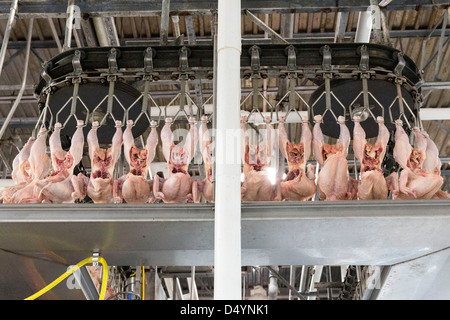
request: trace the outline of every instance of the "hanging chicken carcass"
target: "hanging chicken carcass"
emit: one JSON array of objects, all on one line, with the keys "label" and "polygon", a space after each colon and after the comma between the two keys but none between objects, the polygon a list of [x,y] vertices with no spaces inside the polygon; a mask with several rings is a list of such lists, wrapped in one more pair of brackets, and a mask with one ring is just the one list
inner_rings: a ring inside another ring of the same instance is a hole
[{"label": "hanging chicken carcass", "polygon": [[192,188],[193,200],[195,203],[199,203],[202,196],[206,202],[213,202],[214,192],[214,186],[212,180],[212,172],[213,162],[212,158],[213,154],[211,138],[207,126],[208,117],[202,116],[201,120],[201,124],[199,134],[199,144],[200,148],[205,169],[206,177],[202,180],[194,180],[192,184]]},{"label": "hanging chicken carcass", "polygon": [[12,168],[12,178],[14,185],[1,188],[0,191],[0,200],[4,203],[11,203],[11,198],[14,193],[20,189],[26,186],[32,179],[32,174],[29,161],[30,154],[31,148],[35,140],[35,137],[30,137],[26,143],[20,151],[16,156],[13,161]]},{"label": "hanging chicken carcass", "polygon": [[443,179],[440,175],[440,162],[437,149],[431,139],[417,127],[413,127],[414,143],[412,147],[409,141],[409,137],[404,130],[402,126],[403,122],[400,120],[396,120],[395,144],[393,154],[395,159],[402,169],[399,175],[398,186],[399,184],[399,192],[396,199],[423,199],[446,198],[447,194],[440,189],[443,183]]},{"label": "hanging chicken carcass", "polygon": [[136,147],[134,143],[134,138],[132,132],[133,120],[127,120],[127,127],[123,134],[124,156],[130,167],[129,172],[125,175],[114,181],[114,201],[117,203],[121,203],[124,199],[126,203],[142,203],[153,202],[154,200],[151,195],[152,189],[152,180],[148,180],[147,176],[150,164],[154,159],[158,142],[158,136],[156,127],[157,123],[152,120],[151,127],[151,131],[147,139],[145,147],[141,150]]},{"label": "hanging chicken carcass", "polygon": [[172,118],[166,118],[161,133],[161,137],[163,153],[168,165],[168,177],[163,178],[157,175],[153,178],[153,193],[156,199],[159,199],[166,203],[181,203],[193,201],[192,196],[192,188],[191,177],[188,171],[189,165],[194,156],[198,139],[198,133],[194,122],[195,120],[192,116],[189,120],[189,130],[182,146],[174,144],[173,133],[171,129],[172,122]]},{"label": "hanging chicken carcass", "polygon": [[113,203],[113,176],[115,165],[121,153],[122,144],[123,140],[123,136],[121,127],[122,125],[121,121],[116,121],[116,130],[112,139],[112,143],[111,147],[106,149],[100,148],[97,133],[99,126],[98,122],[94,121],[87,137],[89,152],[91,163],[91,171],[90,178],[85,183],[87,186],[87,194],[94,203]]},{"label": "hanging chicken carcass", "polygon": [[11,195],[10,203],[39,203],[43,201],[39,197],[39,183],[49,175],[51,171],[51,158],[46,154],[47,144],[47,129],[43,128],[39,131],[38,137],[32,144],[28,159],[30,176],[31,176],[26,185],[19,189]]},{"label": "hanging chicken carcass", "polygon": [[241,184],[241,197],[242,201],[281,201],[281,191],[279,182],[273,183],[270,179],[268,169],[275,139],[274,131],[273,127],[270,123],[271,119],[265,116],[265,130],[262,138],[258,145],[251,144],[245,130],[247,118],[246,116],[241,116],[241,143],[243,167],[243,172],[244,178]]},{"label": "hanging chicken carcass", "polygon": [[79,180],[83,181],[84,174],[73,175],[74,170],[81,160],[83,155],[84,139],[83,128],[84,124],[84,120],[77,120],[77,128],[71,140],[71,145],[68,151],[63,150],[61,143],[61,123],[56,123],[54,131],[50,137],[49,142],[53,172],[46,178],[36,182],[36,186],[38,193],[37,197],[39,202],[48,203],[72,203],[85,197],[84,189],[80,189],[80,184]]},{"label": "hanging chicken carcass", "polygon": [[385,178],[383,174],[382,165],[386,152],[387,145],[389,141],[390,134],[384,123],[384,117],[377,117],[376,121],[378,124],[378,134],[376,142],[372,145],[366,141],[366,134],[360,123],[360,117],[354,116],[353,147],[355,157],[360,163],[360,179],[357,194],[359,200],[386,200],[390,189],[395,195],[397,192],[395,177],[396,173],[393,173],[389,176]]},{"label": "hanging chicken carcass", "polygon": [[347,157],[350,140],[350,133],[345,123],[345,119],[342,115],[338,117],[338,123],[340,127],[340,134],[336,144],[332,145],[325,143],[323,134],[320,125],[323,121],[322,116],[318,115],[314,117],[315,123],[313,130],[313,154],[321,169],[319,173],[317,185],[319,189],[319,196],[321,200],[331,201],[336,200],[348,200],[355,199],[355,193],[350,190],[355,190],[352,178],[349,178]]},{"label": "hanging chicken carcass", "polygon": [[311,164],[305,165],[311,154],[312,133],[309,127],[309,121],[307,117],[302,117],[302,130],[301,141],[295,145],[288,140],[284,124],[284,117],[280,117],[280,122],[278,126],[279,136],[279,147],[282,154],[287,160],[288,164],[288,172],[285,179],[280,183],[281,187],[281,194],[283,199],[295,201],[305,201],[310,199],[315,195],[317,187],[315,183],[315,169]]}]

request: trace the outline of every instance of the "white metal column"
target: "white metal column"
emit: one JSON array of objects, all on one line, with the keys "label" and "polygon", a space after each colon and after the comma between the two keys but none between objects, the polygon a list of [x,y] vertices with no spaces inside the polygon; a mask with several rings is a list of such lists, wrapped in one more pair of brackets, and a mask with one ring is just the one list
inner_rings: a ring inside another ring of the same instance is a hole
[{"label": "white metal column", "polygon": [[240,105],[241,91],[240,68],[241,42],[241,0],[219,0],[218,5],[217,69],[217,78],[216,143],[215,158],[216,162],[215,203],[214,282],[214,300],[238,300],[242,299],[241,290],[241,203],[240,180],[241,166],[240,159]]}]

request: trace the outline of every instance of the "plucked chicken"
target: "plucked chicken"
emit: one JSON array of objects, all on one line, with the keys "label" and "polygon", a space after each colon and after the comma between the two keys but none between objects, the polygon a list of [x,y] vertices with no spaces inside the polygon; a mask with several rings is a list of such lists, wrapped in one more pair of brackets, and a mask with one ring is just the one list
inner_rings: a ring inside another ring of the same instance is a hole
[{"label": "plucked chicken", "polygon": [[[427,141],[426,157],[424,162],[422,166],[423,171],[439,176],[440,176],[441,172],[440,167],[441,169],[441,161],[439,157],[439,151],[436,145],[433,140],[431,140],[427,132],[423,131],[421,132],[425,137]],[[433,197],[433,199],[450,199],[450,193],[444,191],[439,189]]]},{"label": "plucked chicken", "polygon": [[200,202],[202,195],[206,202],[213,202],[214,192],[214,186],[212,180],[212,168],[213,164],[212,159],[212,144],[207,125],[208,118],[204,115],[201,119],[201,124],[199,134],[199,144],[205,169],[206,175],[205,179],[201,180],[197,180],[193,181],[192,186],[193,201],[196,203]]},{"label": "plucked chicken", "polygon": [[12,179],[14,183],[14,185],[1,188],[0,191],[0,200],[4,203],[11,203],[11,197],[14,193],[28,184],[32,179],[32,174],[30,166],[29,159],[31,147],[36,138],[30,137],[26,143],[20,151],[16,156],[13,161]]},{"label": "plucked chicken", "polygon": [[47,177],[51,171],[51,158],[46,154],[47,144],[47,130],[43,127],[39,132],[38,136],[31,146],[28,162],[29,162],[31,179],[27,180],[30,181],[23,187],[19,189],[11,196],[10,203],[39,203],[43,201],[39,197],[39,187],[38,183]]},{"label": "plucked chicken", "polygon": [[113,203],[113,176],[115,165],[121,153],[122,144],[123,140],[123,136],[121,127],[122,125],[121,121],[116,121],[116,131],[112,139],[112,143],[111,147],[106,149],[100,148],[97,135],[99,124],[96,120],[92,125],[87,137],[89,152],[91,163],[91,174],[89,179],[85,182],[87,186],[87,195],[91,198],[94,203]]},{"label": "plucked chicken", "polygon": [[49,142],[53,171],[51,175],[46,178],[36,182],[36,186],[39,191],[37,198],[39,202],[48,203],[72,203],[78,199],[84,199],[85,193],[79,189],[80,184],[79,179],[83,180],[84,176],[80,173],[78,176],[73,174],[75,166],[79,164],[83,156],[84,140],[83,128],[84,120],[77,120],[77,128],[71,140],[71,145],[68,151],[62,149],[60,136],[61,124],[56,122],[54,131],[50,137]]},{"label": "plucked chicken", "polygon": [[335,145],[325,144],[324,137],[320,125],[323,121],[322,116],[318,115],[314,117],[315,123],[313,130],[313,152],[314,156],[321,168],[318,178],[319,198],[327,201],[342,200],[347,200],[354,199],[354,196],[350,190],[354,190],[352,182],[349,176],[348,169],[347,154],[350,141],[350,133],[345,123],[345,119],[342,115],[338,117],[338,122],[340,126],[340,135]]},{"label": "plucked chicken", "polygon": [[279,147],[281,152],[288,162],[288,172],[286,178],[280,183],[281,187],[281,194],[283,199],[295,201],[305,201],[310,199],[315,195],[317,187],[315,183],[315,169],[311,164],[305,165],[311,154],[312,133],[309,127],[308,117],[302,117],[302,130],[301,141],[296,144],[291,143],[288,139],[284,124],[284,117],[280,117],[280,123],[278,126],[279,136]]},{"label": "plucked chicken", "polygon": [[154,159],[158,142],[157,123],[154,121],[151,122],[151,131],[147,139],[145,147],[141,150],[135,146],[132,131],[133,121],[129,120],[127,123],[127,127],[123,134],[123,141],[125,158],[129,165],[130,169],[127,174],[114,181],[114,198],[116,203],[121,203],[124,199],[126,203],[145,203],[154,201],[151,196],[152,188],[152,181],[147,179],[147,176],[150,164]]},{"label": "plucked chicken", "polygon": [[395,187],[395,177],[396,173],[392,173],[390,177],[386,178],[383,176],[382,163],[386,153],[387,144],[389,143],[390,134],[387,128],[384,124],[384,118],[378,116],[376,120],[379,128],[377,139],[374,145],[367,142],[365,132],[360,123],[360,117],[354,116],[353,148],[356,159],[360,162],[361,166],[360,171],[360,181],[357,190],[358,199],[363,200],[387,200],[389,188],[394,194],[398,193]]},{"label": "plucked chicken", "polygon": [[168,177],[163,178],[156,175],[153,179],[153,193],[156,199],[159,199],[166,203],[181,203],[193,201],[192,196],[192,188],[191,177],[188,172],[188,168],[191,161],[195,154],[196,144],[198,137],[198,132],[196,127],[194,118],[189,118],[189,124],[190,128],[182,146],[174,144],[173,133],[171,129],[172,122],[172,118],[165,118],[165,124],[161,131],[162,150],[168,166]]},{"label": "plucked chicken", "polygon": [[270,123],[270,118],[265,117],[265,130],[262,139],[257,146],[250,143],[249,138],[245,133],[247,116],[241,117],[241,143],[244,179],[241,185],[241,201],[281,201],[281,190],[279,182],[272,183],[267,170],[269,166],[275,139],[274,131],[273,127]]},{"label": "plucked chicken", "polygon": [[[409,138],[402,126],[402,120],[396,120],[395,146],[393,152],[394,158],[403,170],[400,173],[398,184],[399,188],[398,199],[431,199],[439,196],[441,193],[440,189],[443,183],[443,179],[438,173],[436,169],[438,162],[435,157],[438,157],[437,151],[433,147],[433,142],[428,138],[417,127],[413,128],[414,140],[414,147],[410,145]],[[431,158],[425,162],[427,156]],[[426,164],[425,168],[422,166]]]}]

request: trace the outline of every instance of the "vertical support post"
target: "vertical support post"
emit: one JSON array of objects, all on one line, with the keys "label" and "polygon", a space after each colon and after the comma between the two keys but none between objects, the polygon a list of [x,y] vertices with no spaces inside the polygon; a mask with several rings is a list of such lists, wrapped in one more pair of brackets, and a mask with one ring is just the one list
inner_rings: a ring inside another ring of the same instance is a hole
[{"label": "vertical support post", "polygon": [[217,81],[216,142],[215,222],[214,265],[214,300],[238,300],[242,299],[241,254],[241,202],[240,179],[241,170],[240,155],[240,106],[241,90],[240,67],[241,43],[241,0],[219,0],[218,5]]}]

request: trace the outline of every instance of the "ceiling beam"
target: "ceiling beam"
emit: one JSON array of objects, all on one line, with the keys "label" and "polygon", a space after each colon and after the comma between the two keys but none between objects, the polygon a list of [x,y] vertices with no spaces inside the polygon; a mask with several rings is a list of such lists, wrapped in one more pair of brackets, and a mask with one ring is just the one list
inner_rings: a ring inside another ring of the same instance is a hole
[{"label": "ceiling beam", "polygon": [[[318,41],[322,42],[328,39],[333,43],[335,36],[335,32],[325,32],[323,33],[294,33],[292,39],[288,39],[291,44],[296,44],[304,42]],[[424,29],[422,30],[394,30],[390,31],[390,38],[422,38],[428,36],[432,30]],[[146,45],[157,46],[161,43],[158,38],[138,39],[129,38],[129,39],[120,39],[120,45]],[[273,43],[271,39],[264,38],[264,35],[243,35],[242,44],[266,44]],[[32,47],[35,49],[40,49],[59,48],[55,40],[32,40]],[[22,40],[17,40],[15,41],[10,41],[8,45],[8,50],[15,50],[24,48],[26,45],[26,41]],[[210,36],[196,36],[196,44],[206,45],[212,43],[212,40]],[[354,38],[356,32],[345,32],[343,37],[349,39]],[[431,37],[440,37],[440,30],[432,32]],[[450,36],[450,29],[448,28],[445,32],[446,36]],[[175,37],[169,37],[169,42],[174,41]],[[76,46],[75,40],[73,41],[72,46]]]},{"label": "ceiling beam", "polygon": [[[241,6],[243,10],[247,9],[252,11],[253,14],[272,13],[330,12],[365,11],[369,5],[367,0],[281,0],[277,1],[269,0],[241,0]],[[96,1],[82,0],[78,0],[77,5],[82,13],[89,13],[92,17],[97,16],[150,16],[161,15],[162,5],[161,1],[139,0],[102,0]],[[21,1],[19,5],[17,14],[18,18],[46,18],[50,17],[59,18],[65,18],[67,9],[67,0],[44,0],[42,1]],[[211,11],[217,9],[217,1],[198,0],[194,1],[171,0],[171,13],[180,15],[193,14],[211,14]],[[387,5],[383,10],[423,10],[440,8],[445,9],[448,5],[448,0],[396,0]],[[0,1],[0,18],[5,18],[9,15],[10,9],[10,1]]]}]

